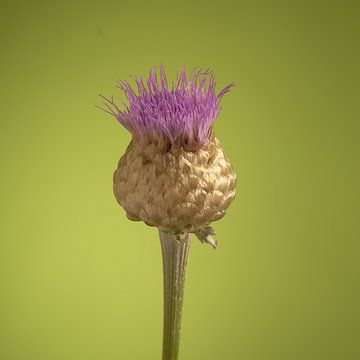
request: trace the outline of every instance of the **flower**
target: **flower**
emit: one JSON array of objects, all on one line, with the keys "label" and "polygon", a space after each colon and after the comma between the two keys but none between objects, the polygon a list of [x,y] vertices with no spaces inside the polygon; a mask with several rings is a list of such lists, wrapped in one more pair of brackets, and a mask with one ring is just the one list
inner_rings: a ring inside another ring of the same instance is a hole
[{"label": "flower", "polygon": [[133,136],[139,138],[144,142],[153,143],[163,142],[170,144],[180,144],[192,149],[201,146],[211,137],[214,123],[220,111],[220,102],[225,93],[229,91],[234,84],[230,84],[217,94],[214,89],[216,85],[213,72],[209,70],[204,71],[200,68],[193,69],[188,77],[185,66],[177,77],[176,84],[173,80],[170,87],[164,66],[162,64],[158,75],[155,66],[151,69],[148,79],[144,80],[134,75],[138,93],[137,94],[128,81],[118,81],[117,87],[122,90],[129,104],[123,103],[125,110],[120,110],[113,98],[109,99],[103,96],[105,109],[103,110],[114,116],[122,125],[130,131]]},{"label": "flower", "polygon": [[121,158],[113,178],[113,190],[118,203],[124,208],[129,219],[137,221],[141,220],[150,226],[157,226],[161,232],[184,233],[196,233],[199,238],[214,245],[213,232],[209,227],[210,222],[221,219],[235,196],[236,176],[229,161],[225,155],[219,141],[214,137],[213,126],[220,110],[220,102],[224,94],[228,92],[233,84],[227,86],[216,95],[214,75],[210,70],[195,69],[187,76],[185,68],[178,74],[176,84],[172,82],[170,88],[163,64],[158,75],[155,68],[150,69],[150,74],[145,83],[142,78],[134,77],[137,87],[137,94],[127,81],[119,81],[118,86],[124,93],[128,101],[128,105],[124,102],[125,110],[120,110],[113,99],[102,97],[105,101],[105,111],[114,116],[125,127],[130,131],[133,137],[125,153]]}]

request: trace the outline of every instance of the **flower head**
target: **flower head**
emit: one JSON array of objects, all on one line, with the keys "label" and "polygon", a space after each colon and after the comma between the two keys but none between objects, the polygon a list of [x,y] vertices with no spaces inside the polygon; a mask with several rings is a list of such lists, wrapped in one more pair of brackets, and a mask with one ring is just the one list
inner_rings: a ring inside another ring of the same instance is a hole
[{"label": "flower head", "polygon": [[133,77],[137,87],[137,93],[129,82],[124,80],[118,81],[117,86],[125,94],[128,104],[122,101],[125,109],[121,111],[112,97],[109,99],[103,96],[105,109],[103,110],[114,116],[133,136],[144,142],[153,143],[164,142],[170,144],[179,144],[185,147],[189,147],[201,145],[212,136],[213,126],[221,108],[220,102],[224,94],[228,92],[234,84],[229,84],[216,95],[215,88],[216,84],[213,72],[199,68],[192,69],[191,74],[187,74],[185,67],[178,73],[176,82],[172,81],[170,86],[163,65],[160,65],[159,74],[154,66],[150,71],[149,77],[145,80],[136,76]]}]

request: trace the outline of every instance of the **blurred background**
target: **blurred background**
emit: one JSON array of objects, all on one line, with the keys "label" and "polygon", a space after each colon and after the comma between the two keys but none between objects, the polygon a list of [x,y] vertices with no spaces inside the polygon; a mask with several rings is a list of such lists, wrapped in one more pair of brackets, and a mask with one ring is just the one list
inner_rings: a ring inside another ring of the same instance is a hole
[{"label": "blurred background", "polygon": [[93,106],[102,104],[98,94],[120,96],[114,81],[136,74],[146,76],[150,67],[163,62],[171,79],[181,65],[210,67],[215,71],[219,89],[233,81],[237,85],[222,101],[223,108],[216,125],[216,133],[238,173],[238,194],[226,217],[214,225],[220,245],[216,251],[194,239],[191,250],[185,295],[180,358],[188,360],[283,360],[360,359],[359,172],[359,34],[360,3],[353,1],[260,1],[186,1],[172,3],[164,1],[12,1],[4,0],[0,12],[0,60],[1,90],[0,129],[0,359],[5,360],[71,360],[160,359],[162,330],[162,270],[160,246],[156,229],[127,220],[112,194],[112,174],[130,139],[130,134],[112,118]]}]

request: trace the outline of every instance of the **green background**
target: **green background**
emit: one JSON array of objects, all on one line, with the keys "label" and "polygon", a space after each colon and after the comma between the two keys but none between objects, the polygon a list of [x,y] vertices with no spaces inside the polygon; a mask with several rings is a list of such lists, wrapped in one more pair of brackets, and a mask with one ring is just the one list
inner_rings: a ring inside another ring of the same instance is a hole
[{"label": "green background", "polygon": [[68,1],[2,1],[0,17],[1,64],[0,151],[1,166],[0,191],[0,360],[160,359],[162,328],[162,275],[160,246],[156,230],[127,220],[112,194],[112,174],[130,139],[126,130],[93,105],[102,103],[97,94],[118,95],[113,83],[133,73],[146,75],[150,66],[164,62],[170,77],[181,64],[209,66],[216,72],[219,88],[233,81],[238,85],[223,99],[223,109],[216,126],[216,132],[238,174],[238,195],[225,218],[214,225],[221,245],[216,251],[193,240],[187,279],[180,355],[181,359],[274,360],[360,359],[359,210],[359,6],[356,1],[159,1]]}]

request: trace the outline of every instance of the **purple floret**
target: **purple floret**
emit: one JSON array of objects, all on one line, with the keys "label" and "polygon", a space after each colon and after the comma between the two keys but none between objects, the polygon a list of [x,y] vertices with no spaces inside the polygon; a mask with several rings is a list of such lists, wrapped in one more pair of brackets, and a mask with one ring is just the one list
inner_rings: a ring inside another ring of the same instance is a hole
[{"label": "purple floret", "polygon": [[213,72],[209,70],[195,69],[187,76],[185,66],[177,77],[177,81],[169,86],[164,66],[160,65],[159,77],[155,67],[150,70],[149,78],[144,81],[141,77],[133,77],[137,86],[137,94],[128,81],[118,81],[117,86],[125,95],[129,105],[122,101],[125,109],[120,111],[113,98],[109,99],[103,96],[105,109],[102,109],[112,115],[126,128],[130,131],[132,135],[148,142],[157,142],[164,141],[168,143],[179,143],[185,145],[202,144],[211,137],[213,125],[220,111],[220,101],[225,93],[227,93],[234,84],[230,84],[216,95],[215,90],[215,81]]}]

